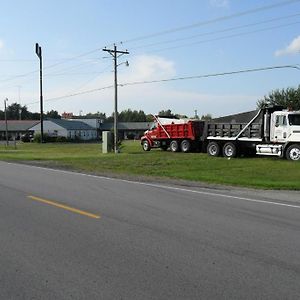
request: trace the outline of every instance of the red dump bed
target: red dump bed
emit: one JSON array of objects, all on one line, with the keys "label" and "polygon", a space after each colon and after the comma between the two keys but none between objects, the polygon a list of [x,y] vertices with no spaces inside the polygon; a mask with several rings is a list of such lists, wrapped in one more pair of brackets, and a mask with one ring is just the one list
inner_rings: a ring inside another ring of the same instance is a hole
[{"label": "red dump bed", "polygon": [[161,126],[158,122],[157,124],[157,128],[149,132],[151,138],[154,139],[187,139],[194,140],[199,139],[203,131],[203,122],[199,121],[188,121],[188,122],[180,124],[169,124],[163,125]]}]

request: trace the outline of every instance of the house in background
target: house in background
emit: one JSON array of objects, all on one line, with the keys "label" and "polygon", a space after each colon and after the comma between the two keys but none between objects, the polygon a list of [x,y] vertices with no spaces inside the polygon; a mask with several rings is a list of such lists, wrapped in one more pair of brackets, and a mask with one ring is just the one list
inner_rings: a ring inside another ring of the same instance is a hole
[{"label": "house in background", "polygon": [[[30,128],[34,127],[35,125],[39,123],[39,121],[37,120],[7,120],[7,126],[8,138],[11,139],[19,140],[21,136],[28,133],[29,134],[33,134],[33,132]],[[0,120],[0,140],[5,140],[6,138],[6,124],[4,120]]]},{"label": "house in background", "polygon": [[[153,123],[151,122],[118,122],[118,128],[119,138],[124,139],[138,139],[142,136],[144,132],[150,128]],[[89,118],[91,119],[85,118],[78,118],[74,119],[66,119],[66,120],[74,122],[79,121],[87,124],[93,128],[97,130],[98,138],[102,139],[102,132],[105,131],[113,131],[114,123],[112,122],[106,122],[99,118]]]},{"label": "house in background", "polygon": [[[118,130],[119,138],[124,139],[139,139],[144,133],[147,129],[148,131],[152,124],[152,122],[118,122]],[[114,123],[100,123],[100,132],[105,131],[112,131],[114,126]]]},{"label": "house in background", "polygon": [[[92,127],[84,122],[72,120],[58,119],[49,119],[43,121],[43,132],[49,136],[54,137],[64,137],[73,140],[77,139],[86,141],[91,140],[97,140],[97,129]],[[41,134],[41,125],[39,121],[38,123],[29,129],[36,134]]]}]

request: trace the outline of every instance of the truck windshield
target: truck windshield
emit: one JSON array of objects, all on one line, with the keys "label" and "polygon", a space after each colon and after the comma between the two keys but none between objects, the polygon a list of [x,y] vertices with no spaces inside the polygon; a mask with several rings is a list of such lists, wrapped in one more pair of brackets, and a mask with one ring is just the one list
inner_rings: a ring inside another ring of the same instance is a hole
[{"label": "truck windshield", "polygon": [[288,116],[289,120],[289,124],[292,125],[299,125],[300,127],[300,114],[292,114]]}]

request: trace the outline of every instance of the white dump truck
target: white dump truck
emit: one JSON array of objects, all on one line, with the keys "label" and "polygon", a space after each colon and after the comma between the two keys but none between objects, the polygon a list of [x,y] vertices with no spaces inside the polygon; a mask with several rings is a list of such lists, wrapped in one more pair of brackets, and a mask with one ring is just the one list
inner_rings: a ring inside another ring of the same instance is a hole
[{"label": "white dump truck", "polygon": [[[156,126],[145,133],[141,140],[144,151],[148,151],[152,148],[161,147],[164,151],[168,146],[172,152],[182,151],[187,152],[193,149],[200,149],[212,156],[218,156],[222,155],[229,158],[244,154],[250,153],[260,155],[276,156],[295,161],[300,160],[300,111],[294,111],[277,106],[261,108],[260,110],[233,115],[208,121],[189,122],[185,122],[185,127],[176,136],[174,133],[175,121],[171,119],[169,120],[170,124],[159,122],[157,117]],[[189,128],[187,124],[191,124]]]}]

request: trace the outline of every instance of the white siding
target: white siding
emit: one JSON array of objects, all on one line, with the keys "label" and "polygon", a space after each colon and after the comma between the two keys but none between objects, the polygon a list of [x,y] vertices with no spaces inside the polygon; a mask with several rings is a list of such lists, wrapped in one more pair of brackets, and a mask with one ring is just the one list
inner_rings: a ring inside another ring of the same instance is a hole
[{"label": "white siding", "polygon": [[[49,135],[50,136],[59,136],[68,137],[68,133],[66,129],[62,127],[51,121],[45,120],[47,121],[43,121],[43,125],[44,133]],[[36,133],[41,133],[41,127],[40,123],[29,129],[32,130]]]},{"label": "white siding", "polygon": [[[86,129],[68,130],[66,129],[52,121],[47,120],[43,122],[44,126],[44,133],[49,135],[50,136],[57,136],[64,137],[72,139],[78,138],[82,140],[93,140],[97,139],[97,131],[96,129],[92,129],[84,130]],[[32,130],[36,133],[41,133],[40,123],[29,129]]]},{"label": "white siding", "polygon": [[90,126],[95,129],[98,129],[99,128],[100,120],[101,119],[69,119],[69,121],[79,121],[84,123]]}]

